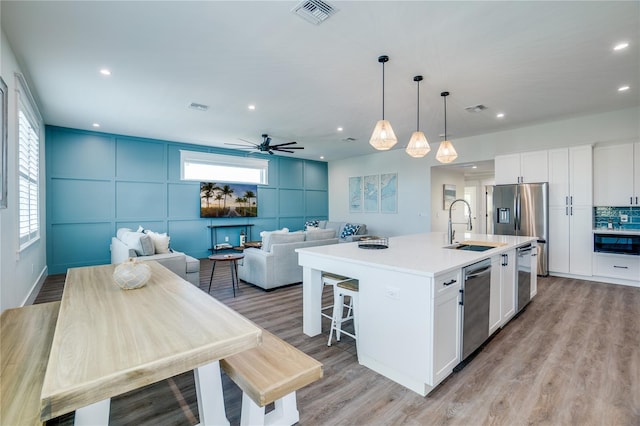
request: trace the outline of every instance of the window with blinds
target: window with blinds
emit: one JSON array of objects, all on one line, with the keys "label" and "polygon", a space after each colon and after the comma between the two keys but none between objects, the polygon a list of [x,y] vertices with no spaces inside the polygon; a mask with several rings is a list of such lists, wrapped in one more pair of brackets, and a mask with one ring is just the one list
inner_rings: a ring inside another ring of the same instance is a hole
[{"label": "window with blinds", "polygon": [[19,243],[21,249],[38,239],[40,235],[39,196],[39,149],[40,141],[38,124],[21,101],[19,103],[18,116],[18,194],[19,216]]}]

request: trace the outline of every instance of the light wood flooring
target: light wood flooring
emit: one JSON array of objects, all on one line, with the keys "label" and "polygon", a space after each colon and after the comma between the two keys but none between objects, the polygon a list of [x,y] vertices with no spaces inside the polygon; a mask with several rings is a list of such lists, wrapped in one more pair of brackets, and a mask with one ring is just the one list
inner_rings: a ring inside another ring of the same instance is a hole
[{"label": "light wood flooring", "polygon": [[[502,329],[466,367],[450,376],[426,398],[420,396],[358,364],[353,340],[346,337],[339,343],[327,348],[328,320],[323,320],[323,335],[310,338],[302,334],[302,285],[295,285],[267,292],[241,282],[237,297],[233,298],[228,268],[216,268],[211,295],[318,360],[324,364],[324,378],[298,392],[301,425],[609,425],[640,425],[640,289],[564,278],[538,278],[538,295],[522,314]],[[197,404],[192,373],[186,373],[112,399],[110,423],[114,425],[193,425],[198,423]],[[240,423],[240,390],[223,374],[227,416],[233,426]],[[47,277],[35,303],[59,300],[64,286],[64,274]],[[211,267],[210,261],[202,259],[200,289],[207,292]],[[72,425],[73,413],[50,421],[48,425]],[[398,338],[411,338],[398,329]],[[329,303],[330,293],[327,288],[325,299]]]}]

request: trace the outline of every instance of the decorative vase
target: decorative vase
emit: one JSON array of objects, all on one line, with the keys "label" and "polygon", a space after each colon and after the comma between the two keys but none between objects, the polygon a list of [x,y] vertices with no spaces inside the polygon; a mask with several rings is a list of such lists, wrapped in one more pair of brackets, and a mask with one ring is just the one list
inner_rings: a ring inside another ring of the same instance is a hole
[{"label": "decorative vase", "polygon": [[113,272],[113,279],[118,286],[123,289],[134,289],[142,287],[148,282],[151,276],[151,272],[150,268],[147,264],[139,262],[134,258],[129,258],[128,260],[118,265]]}]

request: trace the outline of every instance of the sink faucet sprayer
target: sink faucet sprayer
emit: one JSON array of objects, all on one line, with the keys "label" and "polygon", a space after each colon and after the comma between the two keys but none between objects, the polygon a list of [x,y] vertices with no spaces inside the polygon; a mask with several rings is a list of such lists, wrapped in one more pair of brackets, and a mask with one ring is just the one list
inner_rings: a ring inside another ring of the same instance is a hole
[{"label": "sink faucet sprayer", "polygon": [[[472,231],[472,221],[471,208],[469,204],[466,200],[462,199],[455,199],[450,205],[449,209],[448,222],[448,230],[447,234],[448,240],[448,244],[452,244],[455,233],[452,227],[453,224],[452,219],[452,208],[455,203],[459,201],[464,202],[467,206],[469,210],[469,219],[467,224],[468,226],[467,230]],[[463,223],[454,223],[457,224],[465,224]]]}]

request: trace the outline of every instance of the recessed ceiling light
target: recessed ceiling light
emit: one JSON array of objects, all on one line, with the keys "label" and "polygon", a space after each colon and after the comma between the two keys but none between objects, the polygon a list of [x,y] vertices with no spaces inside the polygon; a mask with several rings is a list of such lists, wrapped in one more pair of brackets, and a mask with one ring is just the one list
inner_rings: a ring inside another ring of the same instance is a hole
[{"label": "recessed ceiling light", "polygon": [[100,124],[98,123],[94,123],[93,122],[92,127],[97,128],[101,127],[100,126]]},{"label": "recessed ceiling light", "polygon": [[619,93],[620,92],[629,90],[630,86],[626,85],[624,86],[622,86],[618,88]]},{"label": "recessed ceiling light", "polygon": [[614,46],[613,50],[616,51],[624,49],[628,47],[629,45],[630,44],[626,42],[622,42]]},{"label": "recessed ceiling light", "polygon": [[474,165],[473,164],[472,169],[477,169],[477,167],[478,166]]},{"label": "recessed ceiling light", "polygon": [[337,130],[338,132],[342,132],[343,131],[343,127],[338,127]]},{"label": "recessed ceiling light", "polygon": [[320,156],[320,158],[321,160],[325,158],[324,156]]},{"label": "recessed ceiling light", "polygon": [[498,118],[504,118],[505,114],[503,113],[499,113],[495,116]]},{"label": "recessed ceiling light", "polygon": [[255,110],[256,108],[256,106],[252,104],[250,105],[248,105],[248,109],[251,110]]},{"label": "recessed ceiling light", "polygon": [[100,74],[104,75],[105,76],[109,76],[111,75],[111,71],[108,69],[105,68],[100,70]]}]

